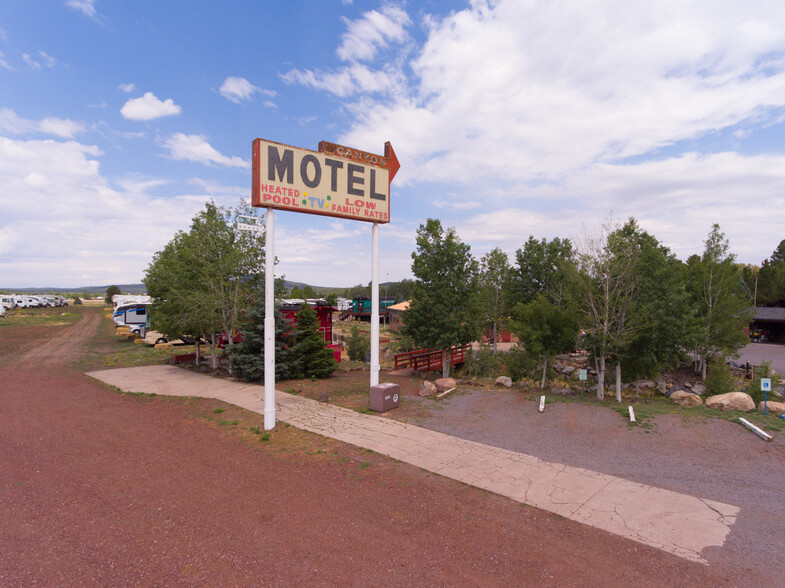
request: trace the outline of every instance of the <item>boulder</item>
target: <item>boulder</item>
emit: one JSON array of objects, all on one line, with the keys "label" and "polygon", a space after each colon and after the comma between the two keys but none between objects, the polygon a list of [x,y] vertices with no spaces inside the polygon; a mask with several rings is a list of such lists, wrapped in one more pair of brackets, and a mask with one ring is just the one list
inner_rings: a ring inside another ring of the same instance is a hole
[{"label": "boulder", "polygon": [[782,399],[781,398],[785,397],[785,386],[781,385],[771,390],[773,391],[772,392],[772,396],[775,397]]},{"label": "boulder", "polygon": [[437,389],[436,385],[432,382],[428,381],[423,381],[420,387],[418,392],[419,396],[430,397],[437,393]]},{"label": "boulder", "polygon": [[551,388],[551,393],[555,395],[562,396],[575,396],[575,391],[569,388],[559,387]]},{"label": "boulder", "polygon": [[677,384],[674,384],[665,394],[665,396],[669,398],[673,393],[681,391],[685,391],[684,388]]},{"label": "boulder", "polygon": [[457,386],[456,380],[448,377],[449,378],[443,378],[437,379],[434,383],[436,387],[438,392],[443,392]]},{"label": "boulder", "polygon": [[496,379],[495,384],[498,386],[502,386],[507,388],[511,388],[512,386],[512,380],[510,377],[506,376],[501,376]]},{"label": "boulder", "polygon": [[652,389],[656,386],[654,381],[648,380],[637,380],[631,383],[637,388],[640,389]]},{"label": "boulder", "polygon": [[682,390],[674,392],[668,397],[669,401],[680,406],[688,407],[701,405],[703,402],[699,395],[695,394],[695,393]]},{"label": "boulder", "polygon": [[563,366],[561,373],[568,377],[570,377],[574,372],[576,368],[575,368],[571,366]]},{"label": "boulder", "polygon": [[705,386],[701,383],[697,383],[692,386],[692,392],[695,394],[701,395],[705,394],[706,390]]},{"label": "boulder", "polygon": [[737,391],[725,394],[717,395],[712,396],[706,399],[705,403],[708,408],[718,408],[723,411],[730,410],[734,410],[744,412],[749,412],[755,409],[755,403],[749,394]]},{"label": "boulder", "polygon": [[[781,402],[773,401],[767,401],[766,412],[777,415],[785,415],[785,403]],[[758,405],[758,410],[763,413],[764,410],[764,402],[760,402]]]},{"label": "boulder", "polygon": [[659,378],[656,383],[656,388],[658,392],[664,395],[666,395],[668,390],[668,386],[666,380],[661,378]]}]

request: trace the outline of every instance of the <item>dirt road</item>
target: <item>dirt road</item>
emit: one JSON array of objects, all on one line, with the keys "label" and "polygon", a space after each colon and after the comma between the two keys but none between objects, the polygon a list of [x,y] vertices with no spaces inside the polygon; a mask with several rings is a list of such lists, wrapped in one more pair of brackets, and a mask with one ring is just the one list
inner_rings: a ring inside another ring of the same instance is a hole
[{"label": "dirt road", "polygon": [[68,367],[91,344],[101,313],[84,308],[82,320],[73,326],[49,332],[36,328],[36,345],[9,349],[7,332],[0,339],[12,361],[0,370],[0,586],[145,585],[438,585],[651,586],[748,584],[749,576],[734,575],[732,569],[706,567],[563,519],[330,440],[283,428],[267,442],[232,434],[232,417],[252,426],[262,424],[225,406],[226,426],[211,420],[221,408],[210,401],[176,401],[119,394]]}]

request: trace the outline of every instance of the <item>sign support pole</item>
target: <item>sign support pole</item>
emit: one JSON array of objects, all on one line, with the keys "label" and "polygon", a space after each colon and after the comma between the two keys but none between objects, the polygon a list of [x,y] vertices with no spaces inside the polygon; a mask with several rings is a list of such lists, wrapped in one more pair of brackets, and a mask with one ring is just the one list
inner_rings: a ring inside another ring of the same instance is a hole
[{"label": "sign support pole", "polygon": [[275,328],[274,305],[275,296],[274,287],[274,209],[268,207],[266,211],[265,274],[264,361],[264,430],[272,430],[275,426]]},{"label": "sign support pole", "polygon": [[370,341],[371,345],[370,356],[371,354],[370,386],[374,386],[379,384],[379,321],[380,317],[379,308],[379,223],[372,223],[372,284],[371,289],[372,293],[371,332],[371,336]]}]

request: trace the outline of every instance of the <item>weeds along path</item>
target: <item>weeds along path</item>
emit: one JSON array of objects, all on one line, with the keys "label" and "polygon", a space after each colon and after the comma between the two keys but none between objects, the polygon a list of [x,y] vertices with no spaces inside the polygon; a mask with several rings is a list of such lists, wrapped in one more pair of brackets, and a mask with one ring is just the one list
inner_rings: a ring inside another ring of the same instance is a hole
[{"label": "weeds along path", "polygon": [[21,368],[27,368],[35,366],[44,367],[56,367],[68,365],[79,358],[89,339],[95,335],[101,320],[101,313],[90,310],[86,310],[81,313],[81,317],[75,324],[58,332],[51,337],[43,339],[32,347],[25,350],[14,364]]}]

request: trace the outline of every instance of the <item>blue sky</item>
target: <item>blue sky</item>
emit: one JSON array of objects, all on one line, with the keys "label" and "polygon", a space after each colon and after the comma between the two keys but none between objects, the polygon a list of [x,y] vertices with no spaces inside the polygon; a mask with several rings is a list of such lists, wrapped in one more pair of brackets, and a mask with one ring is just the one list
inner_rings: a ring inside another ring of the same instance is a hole
[{"label": "blue sky", "polygon": [[[701,250],[712,223],[719,222],[740,262],[760,264],[785,236],[785,3],[712,0],[669,2],[567,1],[379,2],[324,0],[307,2],[42,0],[0,1],[0,287],[75,286],[139,282],[150,259],[210,199],[231,207],[250,197],[250,145],[256,136],[314,150],[322,139],[377,153],[391,140],[402,166],[391,188],[391,223],[381,226],[381,281],[408,278],[417,227],[431,216],[456,229],[478,258],[496,246],[513,255],[529,236],[581,238],[604,222],[632,217],[683,259]],[[291,280],[326,286],[349,286],[370,281],[370,224],[281,212],[276,215],[277,273]]]}]

